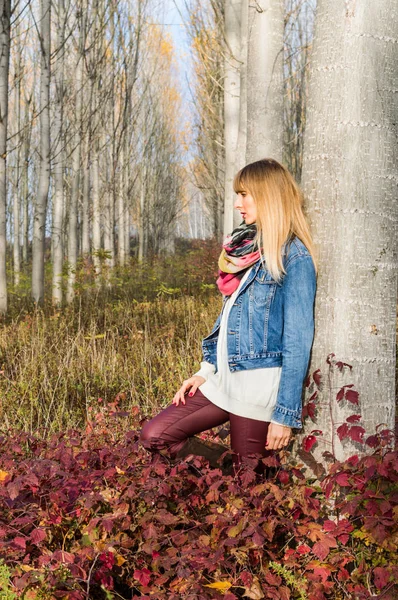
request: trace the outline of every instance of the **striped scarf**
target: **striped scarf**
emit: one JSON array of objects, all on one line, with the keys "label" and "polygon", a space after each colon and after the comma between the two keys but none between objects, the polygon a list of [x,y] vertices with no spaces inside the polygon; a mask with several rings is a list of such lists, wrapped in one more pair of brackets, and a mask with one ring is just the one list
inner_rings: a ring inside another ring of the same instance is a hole
[{"label": "striped scarf", "polygon": [[216,282],[221,293],[225,296],[230,296],[237,288],[246,270],[254,264],[260,257],[257,244],[254,244],[253,240],[257,232],[257,228],[255,223],[247,225],[243,222],[229,235],[225,238],[218,263],[219,269],[219,275]]}]

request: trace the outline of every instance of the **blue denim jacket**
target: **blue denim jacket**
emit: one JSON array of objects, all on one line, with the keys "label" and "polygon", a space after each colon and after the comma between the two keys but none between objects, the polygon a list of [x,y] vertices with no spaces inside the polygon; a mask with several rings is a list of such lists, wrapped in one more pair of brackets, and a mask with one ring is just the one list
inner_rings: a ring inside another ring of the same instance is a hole
[{"label": "blue denim jacket", "polygon": [[[316,274],[312,258],[304,244],[295,236],[282,250],[282,257],[286,273],[280,283],[276,283],[259,259],[253,266],[252,270],[238,294],[229,314],[227,326],[227,339],[228,363],[231,372],[235,371],[269,367],[282,366],[278,395],[272,418],[275,422],[292,427],[301,428],[302,396],[303,383],[306,375],[314,333],[314,303],[316,288]],[[217,373],[217,345],[222,309],[209,335],[202,340],[203,359],[214,365]]]}]

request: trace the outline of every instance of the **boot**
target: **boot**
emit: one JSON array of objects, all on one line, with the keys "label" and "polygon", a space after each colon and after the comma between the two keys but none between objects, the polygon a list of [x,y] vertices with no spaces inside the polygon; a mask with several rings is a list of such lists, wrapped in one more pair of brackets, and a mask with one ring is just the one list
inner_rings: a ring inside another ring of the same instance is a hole
[{"label": "boot", "polygon": [[189,438],[188,438],[183,447],[176,453],[176,458],[184,458],[190,455],[195,455],[202,456],[207,460],[212,468],[219,468],[223,469],[227,468],[229,462],[233,463],[228,456],[225,458],[222,466],[218,461],[218,460],[224,452],[230,449],[225,446],[208,441],[205,442],[194,436]]}]

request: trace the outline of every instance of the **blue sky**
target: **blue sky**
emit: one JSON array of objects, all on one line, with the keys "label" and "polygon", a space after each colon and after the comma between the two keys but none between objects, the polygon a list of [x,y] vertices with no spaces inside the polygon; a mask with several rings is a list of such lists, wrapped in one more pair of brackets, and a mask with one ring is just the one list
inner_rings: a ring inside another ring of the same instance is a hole
[{"label": "blue sky", "polygon": [[179,69],[179,74],[181,89],[184,100],[189,101],[189,96],[188,83],[191,79],[190,47],[183,20],[186,13],[184,0],[164,0],[161,4],[162,20],[165,30],[171,34],[174,42]]}]

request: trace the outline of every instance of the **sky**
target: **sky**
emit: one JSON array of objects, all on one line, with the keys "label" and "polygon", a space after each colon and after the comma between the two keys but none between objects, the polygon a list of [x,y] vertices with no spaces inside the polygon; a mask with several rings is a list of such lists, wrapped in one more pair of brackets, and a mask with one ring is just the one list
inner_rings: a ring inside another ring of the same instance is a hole
[{"label": "sky", "polygon": [[173,39],[176,51],[176,57],[178,62],[180,79],[181,91],[185,100],[189,100],[189,94],[188,83],[191,79],[191,73],[190,50],[189,41],[183,21],[186,17],[185,0],[161,0],[162,10],[163,14],[162,21],[164,24],[165,30],[169,32]]},{"label": "sky", "polygon": [[[194,84],[193,69],[191,58],[190,42],[183,19],[187,19],[187,12],[185,6],[185,2],[189,3],[189,0],[159,0],[158,11],[160,21],[164,26],[164,30],[171,35],[175,49],[175,56],[177,65],[179,88],[182,100],[182,110],[180,116],[180,124],[181,128],[185,129],[188,122],[192,125],[194,109],[192,101],[193,88]],[[188,161],[192,158],[193,147],[192,146],[185,156],[185,160]]]}]

